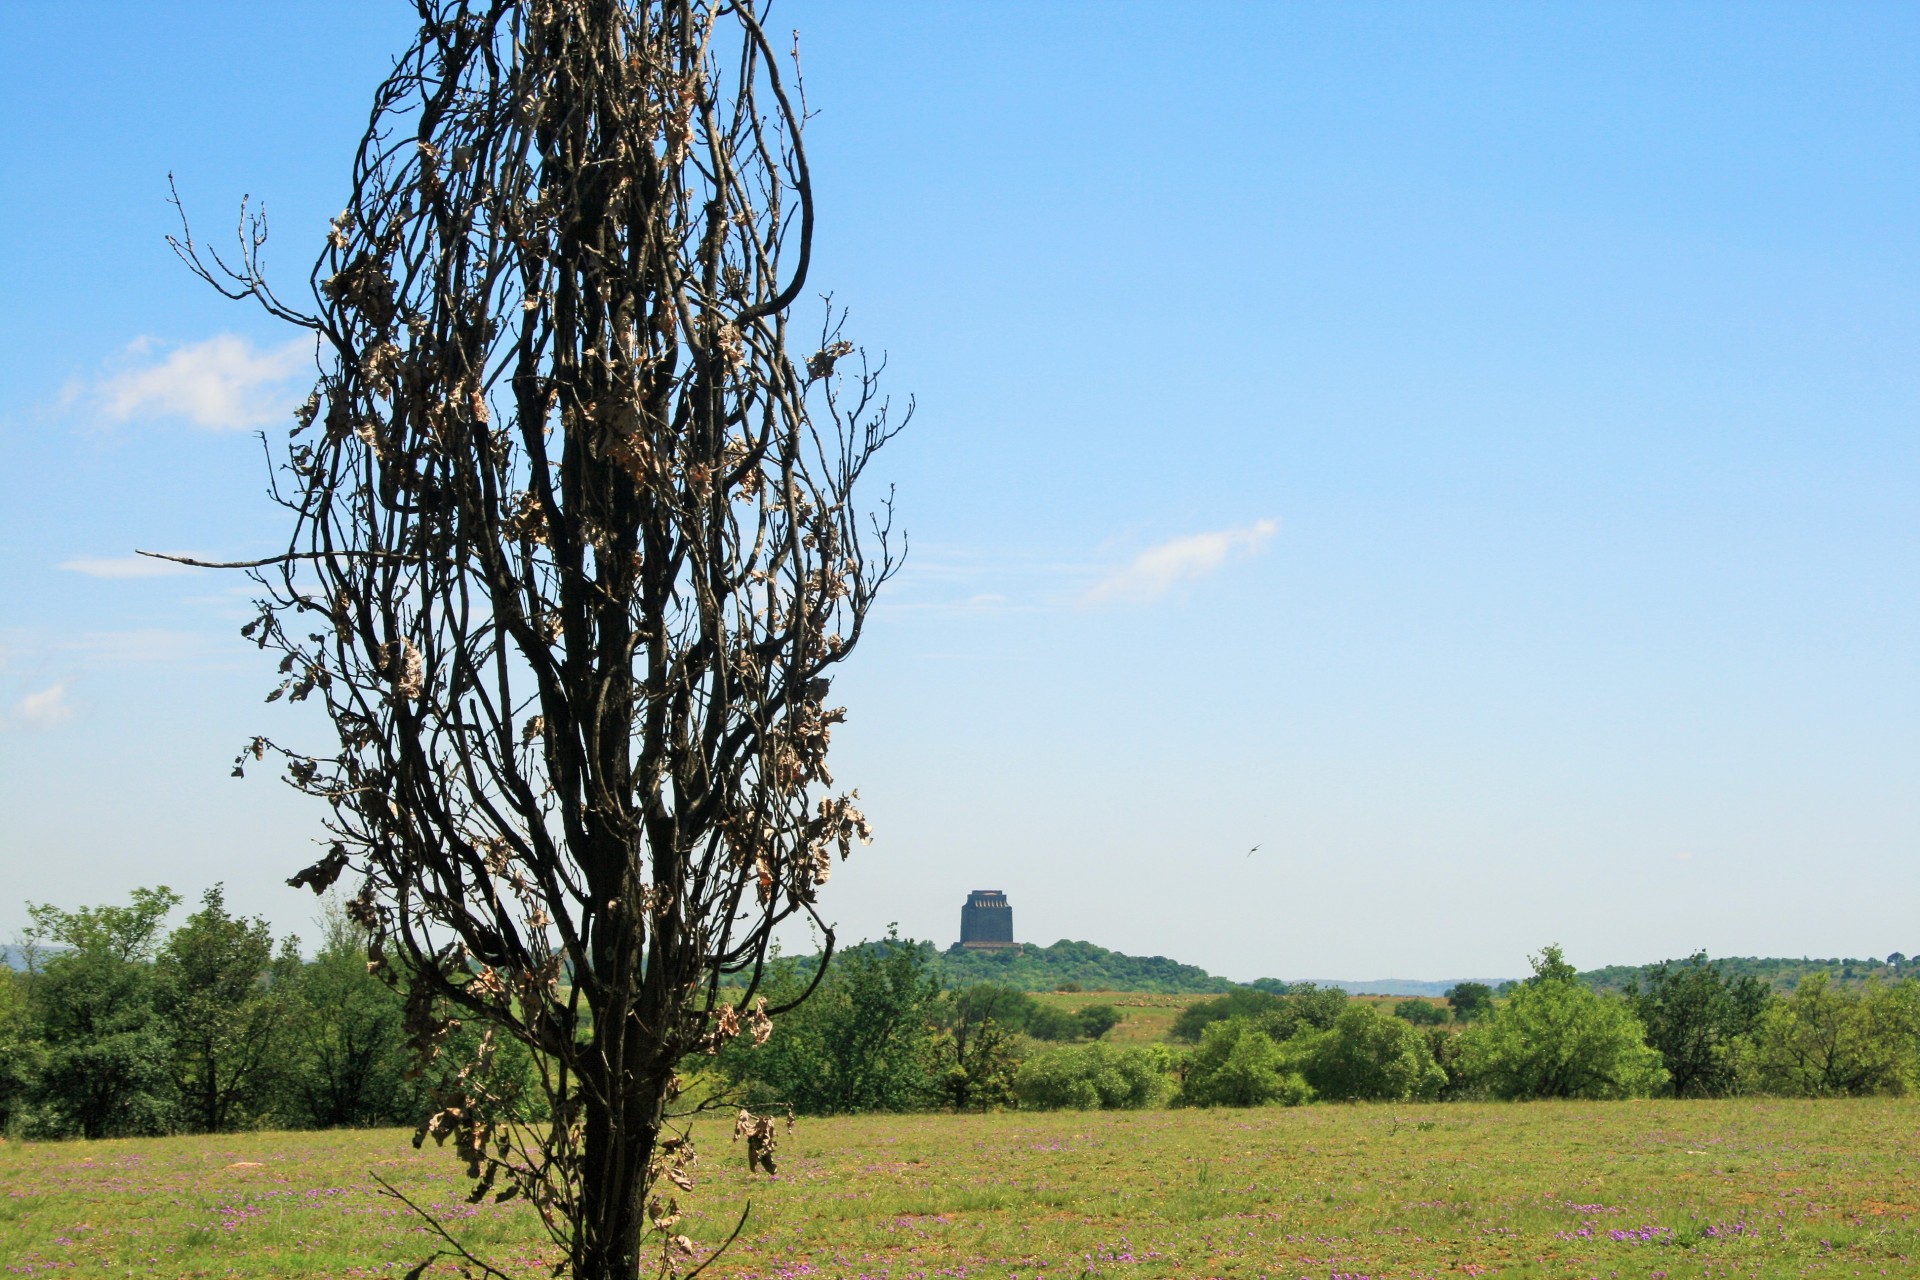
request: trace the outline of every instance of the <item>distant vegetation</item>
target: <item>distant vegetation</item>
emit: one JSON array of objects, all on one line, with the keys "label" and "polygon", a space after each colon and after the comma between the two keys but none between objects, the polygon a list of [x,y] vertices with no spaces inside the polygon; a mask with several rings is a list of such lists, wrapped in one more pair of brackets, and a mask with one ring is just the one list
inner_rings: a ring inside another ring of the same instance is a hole
[{"label": "distant vegetation", "polygon": [[[1842,985],[1861,985],[1872,979],[1887,982],[1920,975],[1920,956],[1910,958],[1896,951],[1884,959],[1832,958],[1774,958],[1734,957],[1714,959],[1709,962],[1714,969],[1729,979],[1752,977],[1776,991],[1793,991],[1803,979],[1817,973],[1827,973],[1830,982]],[[1622,992],[1637,980],[1642,981],[1658,966],[1652,964],[1636,966],[1609,966],[1580,973],[1580,980],[1602,992]]]},{"label": "distant vegetation", "polygon": [[[1030,993],[1066,990],[1127,992],[1157,994],[1216,994],[1234,990],[1238,984],[1189,965],[1158,956],[1132,956],[1085,942],[1062,940],[1045,947],[1029,945],[1003,950],[968,950],[955,946],[943,951],[930,942],[884,941],[862,943],[841,954],[906,945],[923,952],[928,968],[942,987],[957,989],[986,982]],[[811,973],[818,960],[810,955],[792,960],[799,972]]]},{"label": "distant vegetation", "polygon": [[1173,994],[1202,994],[1228,991],[1237,985],[1202,969],[1160,956],[1142,957],[1115,952],[1088,942],[1061,940],[1048,947],[1024,946],[1017,951],[982,951],[953,948],[939,954],[938,967],[943,983],[956,987],[991,981],[1029,991],[1051,991],[1076,983],[1081,989]]},{"label": "distant vegetation", "polygon": [[[1457,982],[1440,999],[1359,997],[1315,983],[1236,985],[1160,957],[1142,959],[1073,941],[1019,952],[964,952],[891,936],[841,952],[810,1000],[781,1012],[810,985],[818,957],[775,959],[763,990],[776,1016],[696,1061],[687,1077],[698,1096],[808,1114],[1295,1105],[1318,1100],[1423,1101],[1672,1097],[1901,1095],[1920,1092],[1920,981],[1904,958],[1791,975],[1700,955],[1626,971],[1619,990],[1604,990],[1550,945],[1534,961],[1534,975],[1497,993],[1487,983]],[[45,1138],[418,1123],[448,1086],[460,1053],[440,1053],[421,1073],[408,1062],[418,1016],[405,974],[370,956],[366,936],[337,909],[328,916],[317,956],[303,959],[295,939],[273,940],[264,921],[230,914],[217,887],[174,929],[165,926],[180,898],[166,889],[136,890],[129,905],[65,909],[33,905],[24,971],[0,970],[0,1135]],[[498,1047],[502,1081],[526,1081],[540,1064],[509,1042]],[[521,1086],[499,1098],[517,1114],[540,1115],[532,1090]]]}]

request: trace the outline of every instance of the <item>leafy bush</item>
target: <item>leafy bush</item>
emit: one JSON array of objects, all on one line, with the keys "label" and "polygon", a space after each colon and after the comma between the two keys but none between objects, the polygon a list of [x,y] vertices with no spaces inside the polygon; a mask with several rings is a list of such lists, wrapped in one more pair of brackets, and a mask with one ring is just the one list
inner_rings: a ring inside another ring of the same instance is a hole
[{"label": "leafy bush", "polygon": [[1019,1032],[1047,1010],[1026,993],[1005,985],[984,983],[942,996],[933,1009],[940,1033],[931,1041],[932,1057],[944,1066],[938,1078],[938,1093],[942,1102],[956,1110],[984,1110],[1009,1104],[1013,1098],[1013,1078],[1020,1056]]},{"label": "leafy bush", "polygon": [[0,1139],[16,1131],[37,1086],[44,1050],[34,1031],[25,976],[0,966]]},{"label": "leafy bush", "polygon": [[155,1013],[152,959],[165,917],[180,898],[164,887],[134,890],[131,905],[83,908],[70,912],[46,905],[30,905],[29,940],[62,947],[31,975],[29,990],[33,1016],[45,1050],[27,1131],[46,1136],[112,1137],[162,1133],[170,1126],[173,1109],[170,1046]]},{"label": "leafy bush", "polygon": [[1337,988],[1320,988],[1310,983],[1292,984],[1284,994],[1245,987],[1214,999],[1198,1002],[1181,1010],[1168,1034],[1172,1039],[1189,1043],[1199,1042],[1207,1025],[1240,1017],[1257,1022],[1270,1039],[1280,1043],[1302,1030],[1323,1030],[1331,1026],[1348,1002],[1345,992]]},{"label": "leafy bush", "polygon": [[1243,988],[1212,999],[1197,1001],[1184,1007],[1174,1020],[1169,1032],[1170,1038],[1176,1041],[1195,1044],[1199,1043],[1207,1027],[1233,1018],[1248,1019],[1278,1010],[1285,998],[1280,994],[1248,988]]},{"label": "leafy bush", "polygon": [[1216,1106],[1301,1105],[1314,1097],[1311,1086],[1291,1065],[1278,1044],[1250,1018],[1237,1017],[1211,1023],[1201,1032],[1201,1041],[1190,1061],[1185,1083],[1175,1100],[1177,1105]]},{"label": "leafy bush", "polygon": [[1396,1003],[1393,1015],[1416,1026],[1432,1026],[1446,1024],[1451,1019],[1447,1009],[1422,999],[1406,999]]},{"label": "leafy bush", "polygon": [[1122,1049],[1098,1043],[1065,1046],[1034,1054],[1020,1065],[1013,1088],[1022,1108],[1038,1110],[1082,1109],[1142,1109],[1158,1105],[1171,1092],[1173,1055],[1163,1046],[1146,1046]]},{"label": "leafy bush", "polygon": [[1462,982],[1449,989],[1444,995],[1456,1021],[1470,1021],[1491,1015],[1494,1007],[1494,992],[1487,984],[1475,982]]},{"label": "leafy bush", "polygon": [[1446,1074],[1435,1062],[1424,1035],[1408,1023],[1369,1004],[1354,1003],[1342,1012],[1329,1030],[1303,1033],[1281,1047],[1319,1097],[1334,1100],[1398,1101],[1436,1097],[1448,1082]]},{"label": "leafy bush", "polygon": [[1098,1040],[1121,1021],[1122,1014],[1110,1004],[1088,1005],[1074,1012],[1054,1006],[1037,1004],[1025,1020],[1023,1030],[1036,1040],[1055,1042],[1081,1039]]},{"label": "leafy bush", "polygon": [[1030,1017],[1026,1019],[1024,1031],[1036,1040],[1054,1042],[1078,1039],[1083,1035],[1083,1023],[1075,1013],[1052,1005],[1044,1005],[1036,1008]]},{"label": "leafy bush", "polygon": [[291,1127],[354,1127],[418,1123],[428,1102],[421,1082],[407,1080],[410,1063],[403,1021],[404,995],[370,970],[365,934],[334,901],[324,910],[322,943],[316,958],[303,967],[295,983],[294,1051],[286,1072],[279,1119]]},{"label": "leafy bush", "polygon": [[1535,961],[1535,976],[1518,986],[1492,1016],[1462,1034],[1462,1064],[1468,1077],[1490,1096],[1501,1099],[1565,1098],[1602,1099],[1647,1096],[1667,1079],[1658,1052],[1645,1043],[1643,1027],[1624,998],[1600,995],[1579,982],[1557,946],[1549,946]]},{"label": "leafy bush", "polygon": [[216,885],[203,895],[201,908],[170,934],[156,956],[154,1002],[171,1042],[178,1120],[190,1129],[210,1133],[224,1131],[263,1116],[271,1107],[273,1092],[284,1087],[280,1077],[296,1012],[293,1003],[301,962],[289,939],[276,966],[270,927],[264,919],[235,917],[227,913],[222,886]]},{"label": "leafy bush", "polygon": [[1824,972],[1803,979],[1790,997],[1775,1000],[1762,1016],[1747,1077],[1759,1090],[1806,1097],[1907,1093],[1920,1086],[1920,983],[1910,977],[1888,987],[1872,980],[1859,990],[1835,986]]},{"label": "leafy bush", "polygon": [[1110,1003],[1084,1006],[1077,1014],[1081,1027],[1081,1034],[1091,1040],[1099,1040],[1122,1020],[1123,1015]]},{"label": "leafy bush", "polygon": [[[810,1115],[912,1110],[936,1101],[944,1069],[939,1063],[936,1015],[941,992],[929,950],[890,938],[891,945],[870,945],[852,949],[835,963],[812,997],[796,1009],[775,1019],[772,1037],[756,1049],[743,1036],[721,1052],[720,1067],[734,1082],[750,1084],[750,1096],[758,1105],[789,1104]],[[806,981],[794,967],[783,964],[770,978],[768,999],[773,1005],[797,995]]]},{"label": "leafy bush", "polygon": [[1736,1090],[1739,1063],[1772,998],[1766,985],[1753,975],[1733,976],[1713,966],[1702,951],[1683,962],[1664,962],[1650,967],[1627,983],[1625,995],[1646,1028],[1647,1042],[1660,1053],[1669,1077],[1667,1092],[1676,1097],[1721,1097]]}]

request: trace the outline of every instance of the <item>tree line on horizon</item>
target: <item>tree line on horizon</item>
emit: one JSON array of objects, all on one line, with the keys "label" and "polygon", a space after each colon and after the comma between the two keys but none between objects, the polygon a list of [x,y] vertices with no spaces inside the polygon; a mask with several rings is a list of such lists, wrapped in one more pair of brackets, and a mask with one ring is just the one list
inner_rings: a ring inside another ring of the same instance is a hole
[{"label": "tree line on horizon", "polygon": [[[1241,983],[1163,956],[1135,956],[1082,941],[1062,939],[1048,946],[1025,944],[1017,948],[971,950],[956,944],[943,950],[930,940],[897,940],[861,942],[858,947],[909,945],[921,948],[944,985],[957,988],[985,982],[1040,993],[1069,989],[1157,994],[1226,994],[1246,987],[1282,995],[1301,983],[1269,977]],[[1920,957],[1895,952],[1884,958],[1717,957],[1706,962],[1728,978],[1753,977],[1784,993],[1812,974],[1825,973],[1831,983],[1853,986],[1875,979],[1886,982],[1920,974]],[[1607,966],[1577,972],[1577,980],[1601,992],[1622,992],[1633,982],[1645,982],[1657,964]],[[796,957],[793,962],[809,973],[818,964],[818,955]],[[1384,994],[1366,982],[1347,988],[1350,994]],[[1515,981],[1479,983],[1502,994],[1519,983]],[[1443,995],[1450,984],[1432,982],[1422,994]],[[1389,993],[1412,996],[1414,990]]]},{"label": "tree line on horizon", "polygon": [[[1392,1006],[1312,984],[1240,986],[1183,1008],[1163,1044],[1113,1045],[1105,1039],[1125,1011],[1099,1002],[1070,1011],[1004,982],[953,984],[931,945],[890,937],[842,952],[809,997],[758,1037],[733,1038],[693,1065],[692,1085],[709,1098],[806,1114],[1292,1104],[1312,1101],[1866,1095],[1920,1090],[1920,979],[1845,985],[1818,973],[1783,993],[1753,974],[1734,974],[1702,954],[1649,967],[1616,992],[1598,991],[1551,945],[1535,959],[1533,975],[1501,992],[1484,983],[1458,983],[1443,1003],[1411,998]],[[100,1137],[241,1129],[419,1125],[455,1091],[446,1076],[475,1049],[479,1031],[457,1026],[420,1067],[408,1008],[426,998],[398,970],[371,960],[365,932],[335,905],[322,914],[318,949],[303,959],[298,938],[274,939],[265,920],[233,915],[216,885],[176,929],[164,925],[181,898],[165,887],[136,890],[124,906],[30,908],[23,972],[0,971],[0,1134],[32,1138]],[[511,1043],[499,1044],[504,1104],[537,1115],[534,1059]],[[776,958],[764,984],[770,1000],[788,1002],[813,983],[813,959]]]}]

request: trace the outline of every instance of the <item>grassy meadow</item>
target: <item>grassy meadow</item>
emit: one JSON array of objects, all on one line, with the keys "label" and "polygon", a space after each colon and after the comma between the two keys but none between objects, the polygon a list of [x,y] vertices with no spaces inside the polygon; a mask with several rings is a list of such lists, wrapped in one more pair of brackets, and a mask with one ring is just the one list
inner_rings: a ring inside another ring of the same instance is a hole
[{"label": "grassy meadow", "polygon": [[[723,1239],[748,1195],[754,1208],[741,1240],[705,1274],[718,1277],[941,1277],[1196,1276],[1352,1278],[1511,1277],[1899,1276],[1920,1274],[1920,1102],[1869,1100],[1312,1106],[1298,1109],[892,1116],[803,1121],[782,1146],[781,1177],[750,1179],[720,1124],[702,1135],[704,1177],[686,1227],[704,1245]],[[399,1130],[0,1145],[0,1271],[7,1275],[339,1277],[402,1273],[432,1247],[419,1222],[371,1183],[376,1172],[435,1210],[473,1251],[515,1275],[537,1276],[551,1256],[524,1206],[466,1206],[452,1155],[431,1148],[416,1153]]]},{"label": "grassy meadow", "polygon": [[1125,1045],[1165,1042],[1177,1016],[1186,1006],[1215,998],[1208,995],[1138,993],[1093,991],[1075,992],[1032,993],[1032,998],[1041,1005],[1055,1007],[1071,1013],[1092,1005],[1112,1005],[1122,1018],[1103,1039],[1108,1043]]}]

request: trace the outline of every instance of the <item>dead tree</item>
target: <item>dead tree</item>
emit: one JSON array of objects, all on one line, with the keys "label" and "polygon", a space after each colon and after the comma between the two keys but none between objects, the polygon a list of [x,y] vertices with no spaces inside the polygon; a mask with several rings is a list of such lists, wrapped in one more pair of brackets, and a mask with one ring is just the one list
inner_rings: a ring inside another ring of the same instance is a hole
[{"label": "dead tree", "polygon": [[[198,247],[184,224],[175,247],[205,281],[316,332],[320,375],[288,441],[273,494],[293,515],[287,552],[250,565],[265,594],[249,636],[280,656],[278,697],[324,703],[339,747],[314,754],[257,738],[238,763],[280,755],[295,786],[330,803],[331,849],[293,880],[321,891],[347,875],[377,959],[405,972],[415,1048],[431,1057],[457,1017],[487,1028],[487,1040],[427,1129],[456,1143],[480,1194],[529,1198],[581,1280],[622,1277],[694,1249],[674,1232],[674,1190],[693,1187],[693,1146],[673,1113],[681,1060],[740,1033],[765,1037],[770,1014],[757,990],[775,926],[814,910],[833,857],[868,835],[864,818],[828,775],[830,673],[852,652],[877,591],[897,567],[889,501],[856,509],[855,484],[898,426],[831,313],[811,343],[789,331],[815,232],[797,68],[764,31],[757,0],[419,0],[420,35],[381,87],[353,169],[351,196],[313,273],[313,310],[283,304],[262,276],[263,222],[243,216],[237,261]],[[489,1050],[503,1036],[531,1048],[546,1095],[536,1121],[515,1120],[488,1086]],[[771,1131],[743,1121],[771,1168]]]}]

